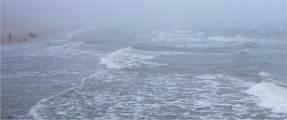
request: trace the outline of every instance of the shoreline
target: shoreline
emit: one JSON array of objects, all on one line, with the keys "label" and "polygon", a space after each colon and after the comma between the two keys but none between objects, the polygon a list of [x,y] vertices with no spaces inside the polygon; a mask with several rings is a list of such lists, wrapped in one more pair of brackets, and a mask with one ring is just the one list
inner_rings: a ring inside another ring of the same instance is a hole
[{"label": "shoreline", "polygon": [[9,27],[11,28],[2,28],[1,31],[1,39],[0,41],[1,45],[4,44],[12,44],[23,43],[36,40],[40,40],[47,37],[52,36],[61,32],[69,30],[72,30],[78,27],[74,26],[68,26],[70,27],[65,26],[63,27],[50,27],[26,28],[16,27],[18,28]]}]

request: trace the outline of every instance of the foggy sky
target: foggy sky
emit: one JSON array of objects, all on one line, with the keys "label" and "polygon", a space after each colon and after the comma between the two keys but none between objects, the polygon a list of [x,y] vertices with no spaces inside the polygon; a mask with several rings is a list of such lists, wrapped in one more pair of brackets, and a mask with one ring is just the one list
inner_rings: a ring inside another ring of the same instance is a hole
[{"label": "foggy sky", "polygon": [[152,26],[156,25],[160,26],[171,25],[196,25],[200,26],[213,25],[231,25],[250,26],[254,25],[277,26],[283,26],[287,20],[287,9],[286,0],[205,0],[192,0],[188,1],[182,0],[169,0],[165,1],[161,0],[157,0],[153,1],[149,0],[137,0],[133,1],[123,0],[86,0],[82,1],[78,0],[58,0],[60,1],[52,0],[2,0],[1,5],[1,14],[2,28],[33,26],[67,26],[74,25],[97,26],[114,26],[118,25],[127,26]]}]

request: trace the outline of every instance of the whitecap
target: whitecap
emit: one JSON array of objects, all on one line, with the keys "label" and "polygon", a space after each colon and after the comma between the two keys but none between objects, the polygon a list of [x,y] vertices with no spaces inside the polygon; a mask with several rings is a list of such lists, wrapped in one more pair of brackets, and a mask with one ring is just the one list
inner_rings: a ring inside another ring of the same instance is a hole
[{"label": "whitecap", "polygon": [[208,40],[218,41],[223,42],[229,41],[227,38],[219,36],[212,36],[208,37]]},{"label": "whitecap", "polygon": [[273,112],[282,113],[287,113],[287,88],[278,85],[273,83],[267,82],[262,82],[260,83],[254,84],[254,85],[250,87],[247,91],[248,94],[256,96],[258,98],[257,103],[258,105],[262,107],[271,109]]},{"label": "whitecap", "polygon": [[120,49],[105,56],[101,58],[100,63],[101,64],[105,65],[109,68],[114,69],[133,68],[140,67],[146,65],[146,66],[150,66],[163,65],[158,63],[157,63],[149,61],[149,60],[154,59],[154,56],[144,51],[137,50],[131,47],[127,47],[129,48]]},{"label": "whitecap", "polygon": [[262,71],[258,73],[258,76],[266,78],[267,77],[271,77],[273,75],[271,73],[263,71]]}]

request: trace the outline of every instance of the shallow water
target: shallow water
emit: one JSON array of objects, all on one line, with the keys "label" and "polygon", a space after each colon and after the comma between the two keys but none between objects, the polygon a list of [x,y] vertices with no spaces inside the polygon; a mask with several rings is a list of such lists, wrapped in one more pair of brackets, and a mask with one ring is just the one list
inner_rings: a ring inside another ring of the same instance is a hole
[{"label": "shallow water", "polygon": [[217,29],[216,31],[201,29],[200,30],[177,28],[178,29],[136,30],[102,29],[90,30],[81,30],[50,38],[44,41],[15,46],[9,45],[2,47],[2,102],[2,119],[16,119],[61,120],[71,119],[114,120],[142,119],[163,120],[175,119],[182,120],[196,119],[204,120],[208,119],[217,120],[250,119],[254,120],[269,119],[275,119],[282,120],[287,119],[287,83],[286,78],[287,60],[286,49],[287,51],[286,33],[273,31],[266,35],[260,32],[229,31]]}]

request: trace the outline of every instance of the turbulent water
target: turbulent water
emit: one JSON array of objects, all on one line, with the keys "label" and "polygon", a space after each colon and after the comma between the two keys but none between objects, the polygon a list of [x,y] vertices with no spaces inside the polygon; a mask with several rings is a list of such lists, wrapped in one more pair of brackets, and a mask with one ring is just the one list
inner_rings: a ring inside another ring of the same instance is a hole
[{"label": "turbulent water", "polygon": [[286,53],[287,49],[286,33],[279,31],[264,32],[254,30],[250,31],[217,29],[218,30],[168,29],[146,30],[100,29],[93,30],[81,30],[22,45],[7,45],[2,47],[2,62],[3,106],[2,113],[3,119],[66,120],[175,120],[239,120],[243,119],[260,120],[287,120],[287,115],[287,57]]}]

